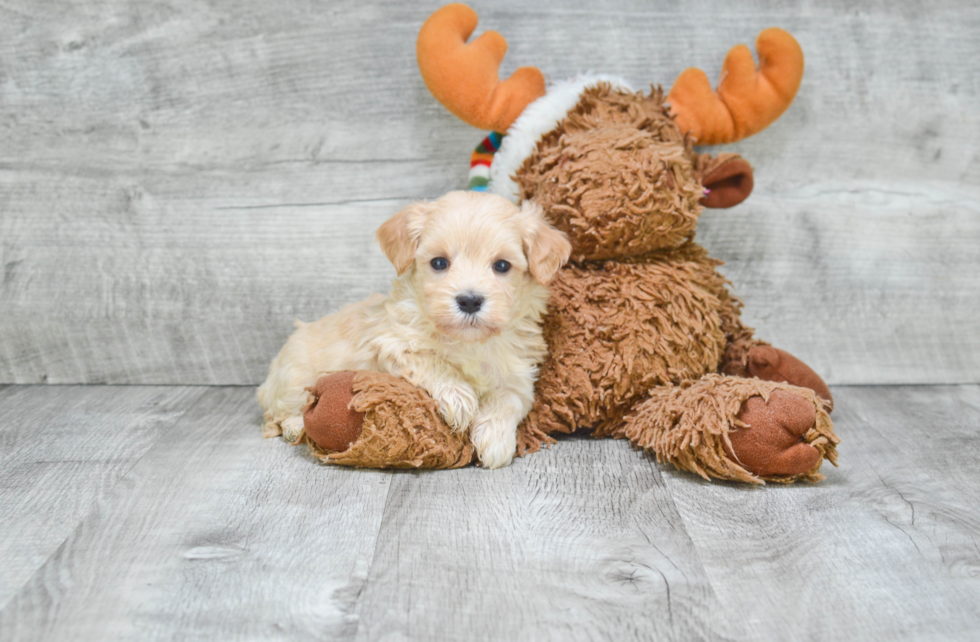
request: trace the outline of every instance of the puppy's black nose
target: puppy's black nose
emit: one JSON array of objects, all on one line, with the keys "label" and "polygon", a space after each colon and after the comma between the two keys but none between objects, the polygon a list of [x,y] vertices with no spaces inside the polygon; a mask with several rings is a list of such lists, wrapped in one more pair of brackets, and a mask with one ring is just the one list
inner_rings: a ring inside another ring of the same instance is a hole
[{"label": "puppy's black nose", "polygon": [[456,299],[459,309],[466,314],[473,314],[479,311],[484,301],[484,297],[469,293],[457,295]]}]

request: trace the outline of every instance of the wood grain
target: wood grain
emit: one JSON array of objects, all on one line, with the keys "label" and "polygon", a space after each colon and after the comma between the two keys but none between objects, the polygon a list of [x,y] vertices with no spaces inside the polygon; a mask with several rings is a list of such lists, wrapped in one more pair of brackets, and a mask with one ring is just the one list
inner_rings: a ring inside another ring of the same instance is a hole
[{"label": "wood grain", "polygon": [[[234,636],[247,639],[270,637],[300,638],[339,635],[353,626],[345,610],[362,588],[372,559],[390,474],[325,468],[279,441],[259,438],[259,413],[252,388],[208,389],[134,467],[68,532],[60,544],[0,612],[0,639],[28,639],[226,639],[234,622]],[[96,388],[108,397],[119,396],[110,389]]]},{"label": "wood grain", "polygon": [[715,617],[721,608],[654,462],[623,444],[574,439],[497,471],[469,468],[438,475],[406,473],[395,475],[378,540],[378,554],[356,609],[360,623],[357,639],[372,640],[391,635],[401,639],[562,639],[727,639],[728,623]]},{"label": "wood grain", "polygon": [[[743,320],[756,329],[757,336],[802,358],[828,381],[841,383],[972,382],[980,381],[980,334],[974,302],[980,301],[980,209],[980,194],[967,189],[948,193],[919,185],[895,192],[829,190],[815,200],[815,188],[801,188],[777,197],[766,195],[754,200],[751,211],[709,212],[701,226],[701,241],[727,262],[721,269],[745,303]],[[826,217],[832,211],[837,223],[826,225]],[[920,374],[913,377],[911,367],[920,363]],[[733,228],[759,233],[732,234]]]},{"label": "wood grain", "polygon": [[[980,626],[980,485],[974,469],[980,453],[980,385],[834,387],[842,463],[821,484],[756,488],[709,482],[658,464],[623,442],[572,437],[499,471],[378,472],[325,467],[280,440],[260,440],[258,410],[250,388],[14,387],[0,391],[3,466],[0,470],[0,579],[0,640],[222,639],[477,639],[972,640]],[[62,463],[62,475],[52,474],[45,452]]]},{"label": "wood grain", "polygon": [[980,450],[980,389],[975,386],[952,387],[893,387],[835,388],[835,423],[842,440],[840,469],[829,471],[827,481],[814,486],[768,487],[757,491],[733,485],[692,483],[691,477],[667,470],[663,475],[698,554],[731,620],[745,624],[743,635],[751,639],[908,639],[973,640],[980,624],[980,516],[975,499],[980,488],[974,469]]},{"label": "wood grain", "polygon": [[[219,2],[109,0],[105,2],[6,0],[0,9],[0,381],[14,383],[256,384],[297,317],[310,320],[386,286],[393,272],[372,242],[375,227],[413,198],[434,197],[464,184],[469,152],[482,136],[441,109],[424,88],[412,55],[417,27],[440,2]],[[685,66],[698,66],[715,78],[727,49],[775,23],[795,33],[807,55],[807,72],[794,106],[768,130],[735,146],[756,168],[756,194],[736,210],[706,214],[700,237],[725,267],[761,336],[801,356],[834,383],[970,383],[980,381],[980,340],[975,332],[980,286],[975,274],[980,243],[980,86],[980,7],[965,0],[922,5],[907,0],[875,6],[816,1],[727,3],[715,0],[663,6],[635,0],[526,3],[474,1],[483,29],[498,29],[511,43],[502,73],[533,63],[556,81],[590,69],[624,76],[638,87],[671,81]]]},{"label": "wood grain", "polygon": [[0,530],[0,610],[21,588],[24,583],[46,563],[78,525],[162,436],[201,394],[203,389],[178,387],[129,388],[121,395],[111,388],[53,387],[15,387],[0,390]]}]

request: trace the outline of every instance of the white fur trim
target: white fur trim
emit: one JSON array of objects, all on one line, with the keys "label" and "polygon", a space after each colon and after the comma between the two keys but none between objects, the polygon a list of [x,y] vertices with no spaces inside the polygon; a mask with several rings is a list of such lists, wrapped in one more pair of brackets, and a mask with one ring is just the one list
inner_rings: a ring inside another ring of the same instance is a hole
[{"label": "white fur trim", "polygon": [[532,102],[513,123],[504,137],[499,150],[495,154],[490,170],[488,191],[505,197],[516,203],[519,199],[518,186],[512,178],[527,157],[532,154],[541,138],[555,127],[579,101],[582,93],[586,88],[605,82],[616,88],[633,91],[632,87],[623,79],[615,76],[586,74],[567,81],[557,83],[548,88],[546,95]]}]

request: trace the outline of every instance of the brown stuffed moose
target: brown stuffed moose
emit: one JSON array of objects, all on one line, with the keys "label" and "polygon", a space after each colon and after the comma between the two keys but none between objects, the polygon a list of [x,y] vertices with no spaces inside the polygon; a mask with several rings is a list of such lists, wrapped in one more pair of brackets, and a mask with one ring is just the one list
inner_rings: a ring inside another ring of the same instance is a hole
[{"label": "brown stuffed moose", "polygon": [[[473,176],[489,190],[517,201],[530,199],[541,205],[551,223],[567,234],[573,249],[570,262],[554,277],[544,330],[549,350],[536,387],[536,403],[518,431],[518,454],[525,455],[552,441],[551,435],[587,429],[596,437],[624,438],[682,469],[709,477],[749,482],[817,480],[823,458],[835,463],[837,439],[829,415],[833,402],[825,382],[800,360],[757,339],[739,319],[741,304],[730,292],[715,260],[693,238],[702,207],[731,207],[749,196],[753,185],[751,166],[734,153],[713,157],[696,152],[692,145],[731,142],[756,133],[778,118],[793,100],[803,73],[803,53],[791,35],[779,29],[765,29],[757,40],[758,69],[744,44],[729,51],[716,92],[701,70],[685,70],[666,97],[659,88],[636,93],[621,78],[587,76],[547,88],[540,70],[521,67],[505,82],[496,75],[507,44],[495,31],[466,43],[478,23],[474,11],[457,3],[436,11],[421,28],[417,51],[421,72],[432,94],[455,115],[475,126],[505,133],[497,151],[487,140],[475,155]],[[315,399],[306,413],[304,441],[325,461],[349,466],[451,468],[474,462],[474,450],[464,434],[451,432],[426,393],[395,377],[371,372],[341,372],[321,377],[313,391]]]}]

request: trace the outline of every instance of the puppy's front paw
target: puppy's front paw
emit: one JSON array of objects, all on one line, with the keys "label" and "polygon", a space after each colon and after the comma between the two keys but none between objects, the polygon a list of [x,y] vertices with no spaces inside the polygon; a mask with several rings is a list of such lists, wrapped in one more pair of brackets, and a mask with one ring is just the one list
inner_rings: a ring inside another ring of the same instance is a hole
[{"label": "puppy's front paw", "polygon": [[292,443],[296,443],[303,434],[304,426],[304,420],[303,416],[292,416],[280,422],[280,427],[282,431],[282,436],[285,441]]},{"label": "puppy's front paw", "polygon": [[439,411],[443,418],[453,431],[466,430],[472,422],[478,407],[478,402],[473,391],[466,386],[447,384],[431,392],[432,396],[439,404]]},{"label": "puppy's front paw", "polygon": [[504,467],[511,463],[517,449],[516,438],[517,427],[498,420],[489,419],[484,421],[478,421],[471,430],[471,440],[477,452],[478,457],[484,468],[493,469]]}]

